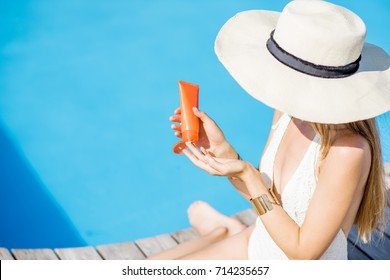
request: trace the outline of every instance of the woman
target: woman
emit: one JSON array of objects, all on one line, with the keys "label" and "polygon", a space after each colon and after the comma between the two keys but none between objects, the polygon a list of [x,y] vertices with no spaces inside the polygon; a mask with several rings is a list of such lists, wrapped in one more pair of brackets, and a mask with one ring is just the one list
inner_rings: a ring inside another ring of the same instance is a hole
[{"label": "woman", "polygon": [[[381,48],[365,43],[365,25],[359,17],[347,9],[322,1],[293,1],[287,5],[281,14],[268,11],[251,11],[240,13],[228,21],[221,30],[216,41],[216,52],[220,60],[235,79],[249,94],[275,109],[272,127],[258,170],[249,163],[244,161],[227,141],[215,122],[204,113],[194,109],[194,114],[199,117],[203,125],[197,145],[187,143],[188,150],[183,151],[193,164],[213,175],[226,176],[237,190],[252,203],[259,216],[255,225],[244,229],[242,224],[217,212],[205,203],[199,202],[190,207],[189,214],[192,224],[201,234],[201,238],[184,244],[158,255],[153,258],[211,259],[347,259],[347,236],[353,224],[357,224],[360,239],[368,241],[373,228],[384,224],[384,211],[386,200],[379,139],[374,117],[390,110],[390,58]],[[180,110],[170,119],[174,122],[180,122]],[[173,125],[174,130],[180,130],[180,125]]]}]

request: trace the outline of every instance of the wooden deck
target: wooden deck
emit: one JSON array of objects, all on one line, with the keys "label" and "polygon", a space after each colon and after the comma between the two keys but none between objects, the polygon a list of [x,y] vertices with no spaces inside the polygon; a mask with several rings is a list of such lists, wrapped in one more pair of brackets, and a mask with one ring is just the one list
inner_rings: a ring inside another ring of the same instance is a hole
[{"label": "wooden deck", "polygon": [[[96,248],[91,246],[74,248],[40,249],[11,249],[11,251],[5,248],[0,248],[0,260],[141,260],[184,242],[198,237],[199,235],[196,230],[190,228],[176,232],[137,240],[133,242],[127,242],[97,246]],[[390,207],[386,208],[387,219],[389,222],[385,231],[383,238],[379,237],[378,234],[374,234],[373,242],[369,244],[364,244],[357,239],[356,227],[352,229],[348,239],[348,258],[360,260],[383,259],[390,260]],[[234,217],[247,225],[253,224],[257,216],[252,209],[250,209],[237,213]],[[386,174],[387,185],[390,187],[390,164],[386,164]],[[387,193],[390,194],[390,188]]]},{"label": "wooden deck", "polygon": [[[189,228],[170,234],[163,234],[158,236],[137,240],[133,242],[127,242],[98,246],[95,248],[91,246],[74,248],[40,249],[13,249],[10,251],[5,248],[0,248],[0,260],[142,260],[157,253],[175,246],[184,242],[198,237],[200,235],[193,228]],[[252,224],[256,218],[255,212],[249,209],[234,215],[239,220],[248,225]]]}]

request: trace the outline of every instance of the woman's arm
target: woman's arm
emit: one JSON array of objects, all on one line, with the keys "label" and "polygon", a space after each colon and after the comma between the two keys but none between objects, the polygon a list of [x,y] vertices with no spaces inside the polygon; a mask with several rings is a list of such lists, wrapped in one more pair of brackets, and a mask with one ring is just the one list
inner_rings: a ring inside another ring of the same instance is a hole
[{"label": "woman's arm", "polygon": [[[300,228],[280,206],[275,206],[273,210],[260,217],[268,232],[275,242],[290,259],[318,259],[328,247],[340,229],[357,191],[363,189],[370,167],[371,152],[367,141],[362,137],[354,135],[338,138],[331,148],[326,158],[322,162],[317,186],[312,198],[303,224]],[[231,180],[236,189],[246,198],[255,198],[263,194],[269,195],[269,191],[262,179],[259,171],[249,163],[237,159],[237,155],[232,156],[234,150],[230,149],[231,158],[225,158],[215,157],[203,148],[199,151],[193,144],[187,143],[188,148],[192,151],[183,150],[184,154],[197,166],[203,169],[212,175],[224,176],[238,178]],[[273,124],[279,119],[281,113],[275,112]],[[269,137],[272,138],[272,129]]]},{"label": "woman's arm", "polygon": [[[203,153],[199,152],[193,144],[189,143],[187,145],[192,152],[192,153],[185,150],[182,151],[196,166],[206,171],[212,175],[223,176],[222,174],[210,166],[204,157],[205,154],[218,157],[221,162],[222,158],[226,162],[233,162],[240,160],[239,155],[226,140],[222,132],[215,122],[204,112],[194,109],[194,113],[199,117],[203,125],[204,132],[201,131],[201,135],[211,135],[205,139],[219,139],[219,142],[206,140],[206,142],[200,141],[197,144]],[[248,200],[251,198],[244,181],[238,179],[234,176],[227,176],[230,182],[241,195]],[[272,127],[277,123],[282,115],[283,114],[279,111],[275,109],[272,123]],[[271,127],[268,139],[264,150],[268,147],[269,143],[273,136],[273,129]],[[216,146],[215,142],[224,148],[212,149],[205,149],[204,147]],[[242,160],[241,164],[236,162],[236,169],[239,170],[243,167],[244,162]],[[177,109],[174,113],[180,113]],[[214,142],[213,145],[208,144]]]},{"label": "woman's arm", "polygon": [[[363,189],[370,167],[370,149],[367,142],[360,136],[354,135],[338,139],[331,148],[327,157],[322,163],[317,186],[310,203],[303,225],[299,227],[280,206],[275,206],[272,211],[260,216],[263,223],[273,240],[290,259],[318,259],[327,249],[339,230],[357,191]],[[266,193],[272,199],[265,184],[261,178],[259,171],[250,164],[242,161],[220,159],[205,155],[204,159],[209,167],[219,173],[215,175],[235,176],[245,184],[248,196],[254,198]]]},{"label": "woman's arm", "polygon": [[[310,203],[304,222],[300,228],[280,206],[275,206],[273,210],[261,216],[260,217],[263,223],[270,235],[276,243],[290,259],[317,259],[325,252],[340,229],[356,192],[364,187],[370,167],[370,149],[367,142],[361,137],[354,136],[338,139],[330,150],[328,155],[321,165],[321,171],[319,175],[317,186]],[[265,193],[269,193],[259,174],[249,163],[244,170],[240,177],[245,183],[252,198],[257,197]]]}]

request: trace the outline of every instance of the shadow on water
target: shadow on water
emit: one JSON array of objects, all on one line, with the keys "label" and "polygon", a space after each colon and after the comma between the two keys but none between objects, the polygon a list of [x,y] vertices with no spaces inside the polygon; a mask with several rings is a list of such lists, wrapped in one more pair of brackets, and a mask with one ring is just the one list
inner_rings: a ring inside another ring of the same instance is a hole
[{"label": "shadow on water", "polygon": [[71,222],[40,180],[28,162],[18,150],[6,133],[4,127],[0,125],[0,247],[15,248],[52,248],[81,246],[86,245]]}]

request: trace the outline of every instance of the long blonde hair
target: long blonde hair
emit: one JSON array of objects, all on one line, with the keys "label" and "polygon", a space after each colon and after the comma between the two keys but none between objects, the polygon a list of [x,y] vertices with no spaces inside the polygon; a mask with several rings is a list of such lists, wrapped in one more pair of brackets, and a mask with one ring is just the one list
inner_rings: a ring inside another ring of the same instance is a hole
[{"label": "long blonde hair", "polygon": [[[383,165],[380,141],[375,119],[368,119],[360,121],[345,124],[346,128],[354,133],[361,135],[368,141],[371,151],[371,165],[368,177],[366,183],[362,200],[359,207],[355,220],[358,230],[358,234],[361,240],[366,243],[371,240],[371,235],[376,226],[383,233],[386,223],[385,208],[388,203],[384,179],[384,167]],[[322,140],[321,147],[322,158],[326,157],[335,139],[334,134],[329,132],[334,125],[314,123],[314,128],[320,135]]]}]

